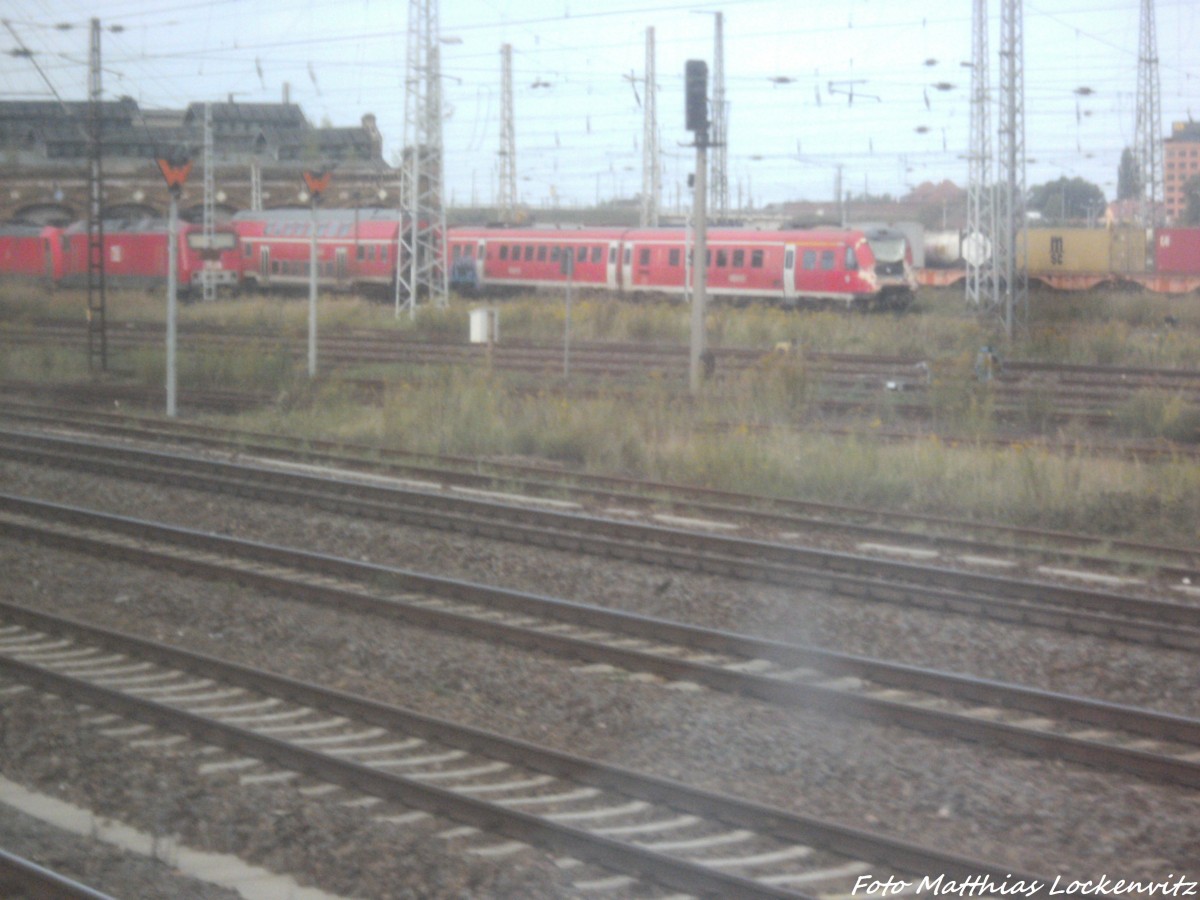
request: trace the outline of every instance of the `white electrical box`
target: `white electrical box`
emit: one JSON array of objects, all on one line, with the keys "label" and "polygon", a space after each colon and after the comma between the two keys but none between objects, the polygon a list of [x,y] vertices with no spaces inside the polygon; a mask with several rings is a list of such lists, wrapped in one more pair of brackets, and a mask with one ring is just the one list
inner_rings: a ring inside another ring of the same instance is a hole
[{"label": "white electrical box", "polygon": [[491,307],[472,309],[470,315],[470,342],[475,344],[484,343],[498,343],[498,309]]}]

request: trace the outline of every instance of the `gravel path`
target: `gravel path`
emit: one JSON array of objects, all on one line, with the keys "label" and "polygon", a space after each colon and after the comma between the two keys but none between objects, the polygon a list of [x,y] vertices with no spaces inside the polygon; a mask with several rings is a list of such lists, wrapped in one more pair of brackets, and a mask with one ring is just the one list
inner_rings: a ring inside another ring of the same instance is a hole
[{"label": "gravel path", "polygon": [[[1195,871],[1200,829],[1197,793],[978,746],[938,741],[919,734],[708,693],[685,694],[630,679],[628,675],[584,675],[565,662],[435,632],[336,613],[229,585],[181,578],[29,545],[3,542],[0,551],[6,596],[23,602],[368,695],[421,711],[719,790],[1044,874],[1155,878]],[[689,621],[978,674],[1193,715],[1200,709],[1196,661],[1184,654],[831,598],[787,590],[413,529],[5,463],[0,478],[4,490],[434,573],[482,581]],[[530,875],[550,897],[559,889],[535,853]],[[369,854],[352,858],[372,871],[383,864]],[[436,891],[423,896],[489,896]],[[5,744],[4,771],[14,763]],[[321,883],[336,891],[341,879]]]}]

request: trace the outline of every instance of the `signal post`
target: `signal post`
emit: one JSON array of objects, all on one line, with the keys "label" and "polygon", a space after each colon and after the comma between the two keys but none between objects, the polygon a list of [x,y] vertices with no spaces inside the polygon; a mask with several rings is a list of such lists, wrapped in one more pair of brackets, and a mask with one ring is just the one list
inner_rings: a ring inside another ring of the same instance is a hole
[{"label": "signal post", "polygon": [[168,239],[168,283],[166,337],[166,416],[176,417],[177,372],[176,359],[177,328],[178,216],[178,201],[193,164],[192,160],[186,159],[176,162],[166,158],[158,158],[157,164],[166,182],[170,197]]},{"label": "signal post", "polygon": [[317,371],[317,281],[318,277],[317,208],[321,195],[327,190],[332,174],[330,170],[312,171],[305,170],[302,175],[310,196],[311,210],[310,268],[308,326],[308,376],[314,379]]},{"label": "signal post", "polygon": [[694,183],[695,247],[692,262],[694,285],[692,300],[689,372],[689,385],[691,393],[698,394],[705,373],[704,364],[707,354],[706,324],[707,288],[707,151],[709,147],[707,97],[708,72],[706,63],[701,60],[688,60],[685,65],[686,109],[686,129],[693,132],[696,151],[696,169]]}]

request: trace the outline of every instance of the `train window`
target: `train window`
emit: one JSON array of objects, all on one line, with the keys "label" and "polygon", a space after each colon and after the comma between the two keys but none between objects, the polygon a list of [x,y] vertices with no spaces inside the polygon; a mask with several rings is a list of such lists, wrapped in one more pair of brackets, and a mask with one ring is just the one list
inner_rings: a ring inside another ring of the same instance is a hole
[{"label": "train window", "polygon": [[273,274],[279,274],[280,270],[280,264],[277,260],[271,262],[271,270]]},{"label": "train window", "polygon": [[[380,248],[380,261],[383,263],[387,263],[388,259],[388,246],[383,244]],[[471,248],[467,248],[468,250]]]},{"label": "train window", "polygon": [[794,267],[794,250],[789,248],[785,254],[785,269],[790,270]]},{"label": "train window", "polygon": [[858,263],[856,254],[853,247],[847,247],[845,253],[845,269],[848,271],[858,271]]},{"label": "train window", "polygon": [[537,261],[542,262],[546,261],[547,251],[547,247],[544,245],[537,247]]},{"label": "train window", "polygon": [[374,262],[376,253],[376,249],[375,245],[370,245],[368,248],[368,261]]},{"label": "train window", "polygon": [[805,270],[814,270],[816,267],[816,252],[813,250],[805,250],[803,253],[803,257],[802,268]]},{"label": "train window", "polygon": [[679,248],[672,248],[669,252],[669,265],[673,267],[678,267],[680,264],[681,254]]},{"label": "train window", "polygon": [[468,259],[472,259],[474,255],[474,248],[472,245],[468,245],[463,248],[463,253],[464,257]]},{"label": "train window", "polygon": [[534,257],[534,245],[526,245],[524,249],[524,261],[532,261]]},{"label": "train window", "polygon": [[717,265],[720,269],[726,267],[728,263],[728,256],[727,251],[722,249],[717,251]]},{"label": "train window", "polygon": [[650,264],[650,248],[641,248],[639,252],[639,265],[645,266]]},{"label": "train window", "polygon": [[248,241],[244,246],[244,252],[243,254],[246,259],[252,258],[252,246]]},{"label": "train window", "polygon": [[734,268],[742,268],[745,264],[745,251],[741,249],[734,249],[732,256],[732,264]]},{"label": "train window", "polygon": [[521,257],[521,249],[520,245],[512,245],[512,259],[515,261],[520,261]]},{"label": "train window", "polygon": [[754,268],[762,268],[764,264],[764,252],[761,250],[752,250],[752,257],[751,266]]},{"label": "train window", "polygon": [[499,249],[499,260],[507,260],[508,256],[508,245],[501,245]]},{"label": "train window", "polygon": [[577,262],[587,262],[587,247],[582,246],[578,248],[577,255]]},{"label": "train window", "polygon": [[625,247],[624,261],[626,265],[630,264],[632,260],[632,247]]},{"label": "train window", "polygon": [[551,248],[550,259],[551,262],[556,262],[560,261],[562,248],[559,246],[554,246]]},{"label": "train window", "polygon": [[832,250],[823,250],[821,254],[821,266],[822,270],[833,270],[835,267],[835,252]]}]

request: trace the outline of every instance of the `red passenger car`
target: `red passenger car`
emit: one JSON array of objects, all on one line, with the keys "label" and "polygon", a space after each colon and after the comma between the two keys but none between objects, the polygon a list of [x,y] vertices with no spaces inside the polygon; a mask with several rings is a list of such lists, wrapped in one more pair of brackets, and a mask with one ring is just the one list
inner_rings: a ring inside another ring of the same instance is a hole
[{"label": "red passenger car", "polygon": [[[789,306],[831,303],[847,307],[905,305],[910,301],[915,284],[908,244],[901,233],[881,229],[874,233],[843,229],[760,231],[740,229],[715,229],[707,232],[707,290],[712,296],[736,299],[765,299]],[[628,293],[655,292],[683,294],[690,259],[686,252],[687,233],[676,228],[627,232],[625,239],[622,280]]]},{"label": "red passenger car", "polygon": [[[342,290],[365,289],[381,292],[391,290],[395,282],[399,220],[396,211],[372,209],[318,209],[317,228],[318,283],[324,289]],[[239,212],[233,217],[232,226],[238,235],[241,255],[241,275],[244,284],[262,289],[308,286],[311,251],[312,212],[304,209],[281,209],[277,210]]]},{"label": "red passenger car", "polygon": [[566,285],[568,278],[565,258],[569,253],[572,267],[571,281],[577,285],[619,291],[618,260],[623,230],[616,228],[559,229],[498,228],[454,228],[448,235],[447,242],[450,264],[450,282],[456,289],[470,291],[504,288],[534,288]]}]

